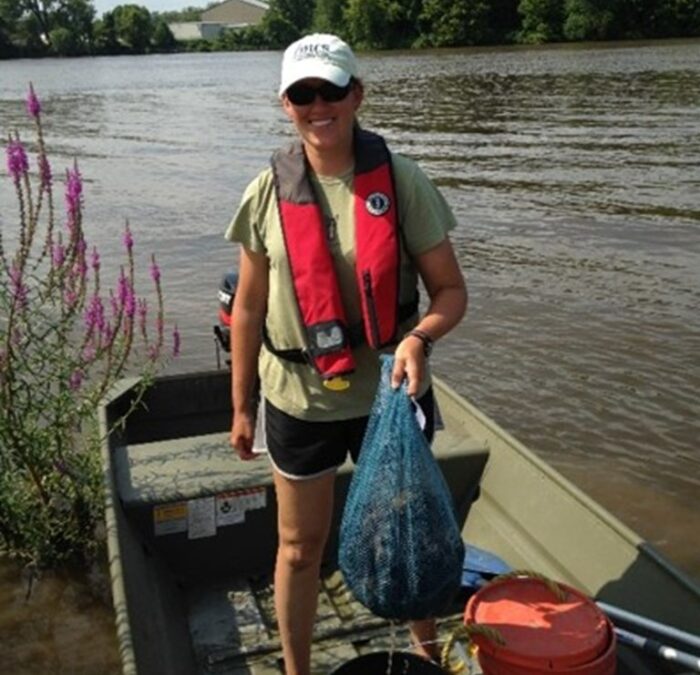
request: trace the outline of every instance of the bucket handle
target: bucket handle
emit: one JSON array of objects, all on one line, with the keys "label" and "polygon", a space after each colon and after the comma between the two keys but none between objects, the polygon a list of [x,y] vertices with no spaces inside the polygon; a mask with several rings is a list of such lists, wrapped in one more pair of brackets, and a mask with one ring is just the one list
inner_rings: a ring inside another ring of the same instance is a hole
[{"label": "bucket handle", "polygon": [[484,624],[471,623],[463,625],[453,631],[446,640],[441,652],[441,659],[440,664],[443,669],[449,673],[455,675],[465,669],[466,665],[462,660],[455,663],[450,663],[450,653],[457,639],[466,638],[470,644],[470,653],[474,644],[472,640],[473,636],[479,635],[497,644],[502,646],[506,644],[502,634],[496,629]]}]

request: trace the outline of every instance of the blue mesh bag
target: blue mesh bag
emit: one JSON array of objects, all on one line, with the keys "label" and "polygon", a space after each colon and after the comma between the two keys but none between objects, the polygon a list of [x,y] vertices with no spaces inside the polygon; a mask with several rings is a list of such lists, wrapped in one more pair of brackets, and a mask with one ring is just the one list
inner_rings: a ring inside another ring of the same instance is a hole
[{"label": "blue mesh bag", "polygon": [[350,486],[341,524],[339,542],[339,565],[348,586],[356,599],[378,616],[398,620],[420,619],[434,616],[442,610],[459,588],[463,569],[464,547],[448,487],[415,416],[414,405],[407,394],[405,382],[397,391],[390,386],[394,357],[382,356],[381,380],[371,413],[357,466]]}]

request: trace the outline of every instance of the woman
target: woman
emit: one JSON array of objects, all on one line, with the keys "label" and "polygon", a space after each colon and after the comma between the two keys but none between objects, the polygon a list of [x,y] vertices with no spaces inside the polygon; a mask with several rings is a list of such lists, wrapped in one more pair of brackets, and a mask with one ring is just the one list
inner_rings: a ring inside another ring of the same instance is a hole
[{"label": "woman", "polygon": [[[232,395],[234,410],[231,443],[243,460],[253,459],[255,381],[259,374],[266,405],[266,433],[277,496],[279,544],[274,581],[275,599],[287,675],[308,675],[321,560],[329,531],[336,470],[349,454],[356,460],[379,377],[379,351],[393,348],[396,360],[391,383],[397,388],[405,377],[409,394],[417,399],[428,419],[426,434],[432,437],[432,401],[427,360],[433,343],[460,322],[466,308],[466,288],[446,232],[457,224],[443,198],[412,160],[389,153],[380,137],[360,129],[355,117],[365,95],[353,53],[343,41],[332,35],[314,34],[291,44],[284,53],[279,93],[283,109],[297,130],[299,141],[273,155],[272,164],[248,186],[226,236],[241,244],[240,277],[233,310],[232,349]],[[420,644],[435,638],[434,621],[412,622],[411,631],[419,653],[431,657],[436,651]],[[431,302],[418,322],[416,291],[419,274]]]}]

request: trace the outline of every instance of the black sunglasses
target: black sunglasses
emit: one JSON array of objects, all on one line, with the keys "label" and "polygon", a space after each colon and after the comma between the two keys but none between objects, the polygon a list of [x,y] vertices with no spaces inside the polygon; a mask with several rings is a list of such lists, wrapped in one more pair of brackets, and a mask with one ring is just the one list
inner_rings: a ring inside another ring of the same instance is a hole
[{"label": "black sunglasses", "polygon": [[297,106],[308,105],[314,102],[317,94],[325,102],[332,103],[344,100],[348,95],[354,82],[351,79],[346,86],[342,87],[336,85],[330,82],[325,82],[321,85],[317,87],[313,87],[307,84],[299,83],[290,86],[286,91],[286,95],[288,99],[292,104]]}]

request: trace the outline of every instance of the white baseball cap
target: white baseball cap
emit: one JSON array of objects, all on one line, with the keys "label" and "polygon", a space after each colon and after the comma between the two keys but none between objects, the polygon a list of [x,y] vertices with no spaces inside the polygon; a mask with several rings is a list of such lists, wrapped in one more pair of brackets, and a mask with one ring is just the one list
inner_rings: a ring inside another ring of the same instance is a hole
[{"label": "white baseball cap", "polygon": [[326,80],[340,87],[346,86],[352,77],[356,77],[358,72],[357,62],[351,48],[342,40],[334,35],[316,33],[300,39],[288,46],[284,53],[281,72],[281,80],[279,92],[280,97],[293,84],[303,79],[310,78],[318,78]]}]

